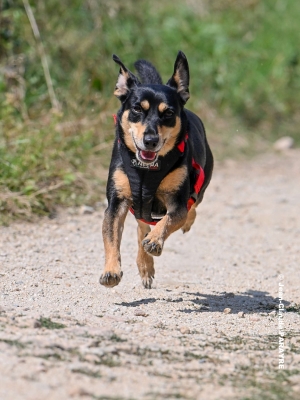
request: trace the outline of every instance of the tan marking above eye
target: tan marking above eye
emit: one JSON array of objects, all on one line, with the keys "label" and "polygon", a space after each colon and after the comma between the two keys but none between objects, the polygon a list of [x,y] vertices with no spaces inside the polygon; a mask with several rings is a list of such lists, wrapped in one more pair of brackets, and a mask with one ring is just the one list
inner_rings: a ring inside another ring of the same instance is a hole
[{"label": "tan marking above eye", "polygon": [[167,104],[163,102],[159,104],[158,108],[159,112],[163,113],[165,110],[169,108]]},{"label": "tan marking above eye", "polygon": [[171,172],[163,179],[158,188],[158,192],[170,193],[171,192],[177,191],[178,189],[182,184],[186,178],[187,176],[187,168],[184,164],[184,166],[178,168]]},{"label": "tan marking above eye", "polygon": [[141,107],[145,110],[149,110],[150,106],[149,102],[147,101],[149,100],[143,100],[141,103]]}]

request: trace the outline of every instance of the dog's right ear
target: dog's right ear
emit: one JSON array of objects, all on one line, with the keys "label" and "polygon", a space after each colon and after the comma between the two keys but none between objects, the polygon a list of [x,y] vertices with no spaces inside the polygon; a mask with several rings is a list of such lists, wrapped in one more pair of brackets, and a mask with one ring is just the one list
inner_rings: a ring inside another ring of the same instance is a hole
[{"label": "dog's right ear", "polygon": [[120,101],[124,102],[125,101],[127,97],[129,92],[132,88],[140,83],[136,76],[129,71],[115,54],[113,54],[113,59],[120,67],[120,69],[119,74],[114,93],[116,97],[120,99]]}]

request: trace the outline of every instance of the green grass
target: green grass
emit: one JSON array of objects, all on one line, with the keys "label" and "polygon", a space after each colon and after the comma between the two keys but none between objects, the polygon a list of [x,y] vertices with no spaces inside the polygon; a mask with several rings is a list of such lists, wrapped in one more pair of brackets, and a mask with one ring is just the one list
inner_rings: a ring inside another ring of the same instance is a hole
[{"label": "green grass", "polygon": [[74,206],[84,203],[93,204],[103,196],[105,176],[104,172],[108,165],[114,128],[111,116],[120,105],[112,95],[118,71],[110,56],[115,52],[131,70],[137,58],[147,58],[159,68],[165,82],[170,77],[177,52],[180,48],[186,53],[190,66],[191,79],[189,107],[202,117],[208,129],[208,134],[217,158],[235,155],[244,156],[268,148],[270,142],[283,135],[291,135],[300,144],[299,124],[300,82],[300,32],[299,27],[300,3],[295,1],[247,0],[236,2],[232,0],[218,1],[181,2],[176,5],[170,0],[164,2],[144,0],[139,2],[115,0],[104,2],[78,0],[31,2],[46,53],[54,89],[61,107],[59,112],[52,110],[38,47],[21,0],[0,0],[0,211],[2,224],[14,217],[31,218],[32,214],[51,215],[57,205]]},{"label": "green grass", "polygon": [[18,349],[22,349],[26,347],[25,344],[17,340],[4,339],[0,339],[0,343],[1,342],[8,344],[8,345],[17,347]]},{"label": "green grass", "polygon": [[36,326],[40,328],[53,329],[62,329],[66,327],[66,325],[59,323],[53,322],[50,318],[40,317],[36,322]]},{"label": "green grass", "polygon": [[248,371],[246,377],[245,374],[242,380],[239,376],[237,386],[240,386],[243,381],[242,387],[248,389],[250,394],[246,396],[241,398],[241,400],[292,400],[296,399],[297,394],[293,390],[290,384],[289,379],[290,376],[299,375],[299,370],[287,370],[283,371],[279,371],[273,372],[265,375],[264,380],[256,378],[255,373],[256,372]]},{"label": "green grass", "polygon": [[101,378],[101,374],[99,372],[90,370],[91,369],[83,368],[78,368],[76,369],[72,369],[73,374],[74,373],[77,373],[82,374],[88,376],[92,378]]}]

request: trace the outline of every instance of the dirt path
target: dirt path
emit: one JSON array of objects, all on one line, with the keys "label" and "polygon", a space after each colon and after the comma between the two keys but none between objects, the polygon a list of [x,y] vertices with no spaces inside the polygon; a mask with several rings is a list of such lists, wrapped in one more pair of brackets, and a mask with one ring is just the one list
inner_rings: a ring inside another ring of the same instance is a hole
[{"label": "dirt path", "polygon": [[[176,233],[166,242],[163,255],[156,259],[156,276],[154,289],[148,290],[142,288],[135,264],[136,250],[136,226],[133,216],[128,216],[122,244],[123,278],[119,286],[110,291],[97,283],[103,264],[103,248],[101,234],[102,210],[90,215],[63,214],[55,220],[44,220],[37,224],[17,224],[0,228],[0,400],[123,399],[209,399],[279,400],[300,399],[300,292],[299,244],[300,232],[300,151],[294,150],[282,155],[268,155],[243,163],[232,162],[218,165],[195,224],[188,234]],[[280,282],[284,284],[283,298],[287,311],[284,315],[285,341],[285,370],[278,370],[278,291]],[[231,309],[230,314],[223,311],[227,308]]]}]

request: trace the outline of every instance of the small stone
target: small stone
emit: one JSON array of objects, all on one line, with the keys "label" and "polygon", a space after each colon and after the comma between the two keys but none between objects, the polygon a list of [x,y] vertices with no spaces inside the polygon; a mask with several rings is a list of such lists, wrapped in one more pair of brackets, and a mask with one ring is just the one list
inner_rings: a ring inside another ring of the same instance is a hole
[{"label": "small stone", "polygon": [[277,303],[273,302],[270,302],[266,304],[266,307],[271,310],[272,308],[273,310],[277,308]]},{"label": "small stone", "polygon": [[180,332],[183,334],[190,334],[190,329],[188,327],[184,326],[180,328]]},{"label": "small stone", "polygon": [[137,316],[147,317],[148,315],[146,312],[140,309],[136,309],[138,310],[135,310],[134,315]]},{"label": "small stone", "polygon": [[80,208],[80,214],[83,215],[89,215],[94,213],[95,209],[93,207],[85,205],[82,205]]},{"label": "small stone", "polygon": [[270,311],[269,316],[274,317],[276,316],[276,311],[275,310],[271,312]]},{"label": "small stone", "polygon": [[99,360],[100,359],[96,356],[98,355],[92,354],[87,354],[84,356],[84,360],[87,362],[90,362],[96,364]]},{"label": "small stone", "polygon": [[35,320],[34,323],[34,328],[41,328],[41,326],[42,326],[40,321],[39,320]]},{"label": "small stone", "polygon": [[245,313],[243,312],[239,312],[238,315],[239,318],[244,318],[245,317]]},{"label": "small stone", "polygon": [[71,397],[78,397],[91,396],[91,393],[82,388],[72,388],[71,390],[70,388],[69,395]]},{"label": "small stone", "polygon": [[162,321],[158,322],[154,327],[160,329],[165,329],[166,326],[165,325]]},{"label": "small stone", "polygon": [[228,292],[224,294],[224,297],[227,298],[231,298],[235,297],[235,294],[231,292]]},{"label": "small stone", "polygon": [[225,308],[223,312],[225,314],[230,314],[231,312],[231,308]]},{"label": "small stone", "polygon": [[292,148],[294,144],[294,140],[292,137],[286,136],[284,136],[279,139],[273,144],[273,148],[278,151],[284,151]]}]

